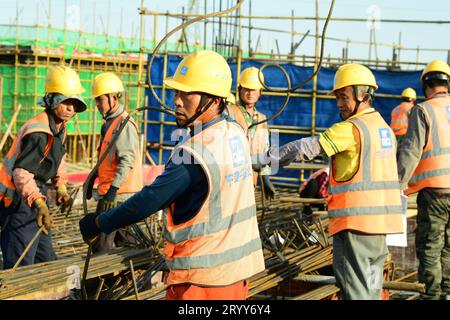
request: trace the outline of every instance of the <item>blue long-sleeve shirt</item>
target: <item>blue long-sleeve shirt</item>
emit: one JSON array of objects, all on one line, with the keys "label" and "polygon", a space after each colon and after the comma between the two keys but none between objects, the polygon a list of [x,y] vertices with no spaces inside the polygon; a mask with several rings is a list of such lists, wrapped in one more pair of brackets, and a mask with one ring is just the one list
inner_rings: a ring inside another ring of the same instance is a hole
[{"label": "blue long-sleeve shirt", "polygon": [[[175,211],[171,214],[175,224],[180,224],[190,220],[197,214],[205,200],[208,193],[208,184],[206,174],[200,164],[195,164],[193,160],[189,163],[175,164],[170,161],[164,172],[159,176],[155,180],[151,185],[144,186],[142,190],[131,197],[119,206],[100,215],[98,220],[101,231],[107,233],[143,220],[152,214],[160,210],[168,207],[171,203],[175,203]],[[231,121],[228,117],[220,117],[202,126],[202,130],[217,122],[224,120]]]}]

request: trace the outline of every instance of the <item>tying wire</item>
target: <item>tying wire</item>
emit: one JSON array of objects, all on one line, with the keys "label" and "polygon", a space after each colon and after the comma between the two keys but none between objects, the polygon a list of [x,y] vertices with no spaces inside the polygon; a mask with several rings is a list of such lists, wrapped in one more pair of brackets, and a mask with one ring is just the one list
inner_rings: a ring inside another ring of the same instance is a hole
[{"label": "tying wire", "polygon": [[248,129],[255,126],[268,122],[278,117],[284,110],[289,100],[289,94],[293,93],[303,87],[315,77],[321,69],[323,58],[325,43],[325,38],[328,25],[333,11],[335,0],[332,0],[330,6],[326,20],[322,31],[321,40],[321,47],[318,65],[317,64],[317,68],[310,77],[305,80],[301,83],[293,87],[288,86],[287,89],[281,89],[272,87],[268,87],[264,82],[262,76],[262,72],[266,67],[275,66],[282,70],[285,76],[289,77],[285,69],[279,65],[271,63],[262,65],[258,73],[258,77],[264,89],[270,92],[285,93],[287,94],[285,101],[279,110],[275,114],[268,118],[258,122],[251,124]]},{"label": "tying wire", "polygon": [[237,9],[243,4],[243,0],[238,0],[235,6],[228,9],[222,11],[209,13],[210,14],[201,15],[182,24],[181,24],[169,32],[158,44],[155,48],[152,54],[148,64],[147,71],[147,84],[152,94],[156,101],[160,104],[162,108],[170,111],[174,113],[173,109],[167,105],[159,98],[154,89],[153,85],[151,81],[151,69],[153,61],[157,54],[160,48],[167,40],[172,35],[180,30],[185,28],[190,25],[196,22],[209,18],[228,14]]}]

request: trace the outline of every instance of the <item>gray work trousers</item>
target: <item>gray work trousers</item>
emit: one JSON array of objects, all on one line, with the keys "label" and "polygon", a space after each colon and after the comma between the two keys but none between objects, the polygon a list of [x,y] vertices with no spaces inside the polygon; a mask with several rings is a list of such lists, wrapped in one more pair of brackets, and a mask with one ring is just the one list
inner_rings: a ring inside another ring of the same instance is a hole
[{"label": "gray work trousers", "polygon": [[386,244],[386,236],[377,234],[373,235],[360,233],[350,230],[344,230],[333,236],[333,268],[336,280],[336,283],[340,290],[340,295],[343,300],[380,300],[381,296],[383,280],[383,268],[388,254],[388,250]]}]

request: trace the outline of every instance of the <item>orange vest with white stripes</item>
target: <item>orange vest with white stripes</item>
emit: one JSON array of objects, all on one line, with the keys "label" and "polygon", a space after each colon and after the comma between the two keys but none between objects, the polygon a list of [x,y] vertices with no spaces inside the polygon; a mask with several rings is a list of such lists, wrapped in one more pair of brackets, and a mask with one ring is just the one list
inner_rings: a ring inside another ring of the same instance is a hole
[{"label": "orange vest with white stripes", "polygon": [[[98,172],[98,180],[99,178],[98,191],[98,195],[105,195],[108,191],[114,179],[119,163],[116,152],[116,148],[112,147],[108,154],[99,167]],[[126,178],[118,190],[116,194],[133,193],[140,191],[143,186],[143,175],[142,166],[139,147],[135,152],[133,167],[130,169]],[[122,122],[128,115],[128,114],[125,110],[121,115],[117,116],[112,122],[107,131],[101,143],[99,153],[99,159],[103,154],[110,143],[114,135],[118,130]],[[128,121],[138,130],[136,123],[131,119]]]},{"label": "orange vest with white stripes", "polygon": [[450,94],[437,96],[418,105],[424,112],[429,124],[429,129],[427,143],[423,150],[421,158],[410,180],[405,194],[411,194],[427,187],[436,188],[450,188]]},{"label": "orange vest with white stripes", "polygon": [[349,120],[356,128],[359,134],[360,154],[359,166],[354,176],[347,181],[340,182],[335,180],[335,161],[339,154],[332,157],[332,169],[330,173],[330,181],[328,205],[329,219],[329,234],[333,235],[344,230],[353,230],[370,234],[382,234],[399,233],[403,231],[402,209],[396,159],[396,143],[392,131],[378,112],[370,112]]},{"label": "orange vest with white stripes", "polygon": [[241,128],[235,123],[223,120],[214,124],[176,146],[170,160],[175,162],[180,160],[176,156],[182,148],[189,156],[184,159],[190,159],[191,154],[202,167],[207,177],[209,191],[206,198],[199,211],[191,220],[177,225],[173,223],[171,209],[165,215],[165,246],[164,250],[167,265],[170,270],[166,280],[166,284],[189,283],[207,286],[226,286],[248,278],[265,269],[261,243],[256,216],[256,212],[250,155],[247,142]]},{"label": "orange vest with white stripes", "polygon": [[414,104],[412,102],[408,102],[404,101],[392,110],[391,115],[391,122],[390,126],[396,136],[402,136],[406,134],[408,125],[410,111]]},{"label": "orange vest with white stripes", "polygon": [[45,110],[26,122],[18,132],[8,153],[4,159],[3,164],[0,169],[0,200],[4,202],[5,207],[9,207],[12,203],[16,203],[19,199],[20,196],[15,187],[12,175],[15,162],[17,158],[21,153],[22,139],[29,134],[39,132],[46,133],[48,136],[47,143],[44,152],[44,156],[41,162],[43,161],[48,154],[53,144],[53,134],[50,129],[48,116],[46,112]]}]

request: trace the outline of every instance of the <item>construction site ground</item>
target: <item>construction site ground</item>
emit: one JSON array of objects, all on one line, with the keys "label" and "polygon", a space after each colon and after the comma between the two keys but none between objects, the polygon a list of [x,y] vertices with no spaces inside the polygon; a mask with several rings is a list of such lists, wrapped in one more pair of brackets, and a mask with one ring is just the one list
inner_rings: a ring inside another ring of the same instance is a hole
[{"label": "construction site ground", "polygon": [[[266,269],[251,278],[248,299],[265,300],[306,300],[339,299],[339,290],[335,284],[332,267],[332,241],[327,232],[328,220],[326,211],[319,211],[315,206],[325,200],[299,198],[298,190],[290,188],[279,188],[275,200],[262,202],[260,189],[256,190],[257,213],[264,252]],[[135,241],[131,243],[122,243],[123,247],[117,248],[106,254],[94,255],[90,262],[86,280],[86,292],[89,299],[108,300],[156,300],[164,298],[166,288],[162,279],[165,266],[161,250],[163,245],[162,228],[162,211],[128,229]],[[81,183],[74,183],[69,190],[76,199],[69,213],[61,214],[58,207],[50,207],[55,216],[56,227],[53,231],[53,243],[58,259],[55,261],[0,271],[0,299],[81,299],[80,283],[88,247],[83,241],[79,231],[78,222],[83,215]],[[414,245],[415,215],[414,199],[410,199],[408,215],[408,247],[390,247],[390,253],[385,265],[384,272],[383,299],[417,299],[424,286],[416,282],[417,266]],[[313,211],[312,220],[302,214],[305,203],[311,205]],[[89,200],[88,207],[90,212],[95,210],[96,204],[95,200]],[[70,171],[79,173],[86,169],[78,166],[71,166]],[[49,196],[51,202],[54,197],[54,191],[50,189]]]}]

